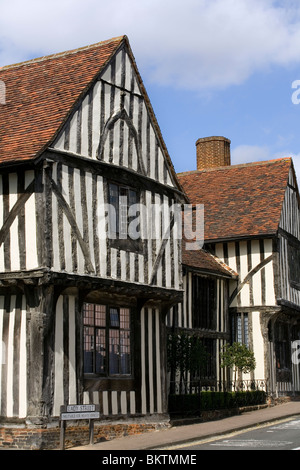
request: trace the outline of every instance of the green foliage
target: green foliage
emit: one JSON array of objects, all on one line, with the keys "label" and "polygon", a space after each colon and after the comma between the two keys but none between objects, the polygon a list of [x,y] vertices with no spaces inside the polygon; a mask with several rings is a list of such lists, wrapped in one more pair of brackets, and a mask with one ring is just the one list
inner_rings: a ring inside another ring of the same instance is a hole
[{"label": "green foliage", "polygon": [[187,333],[181,333],[177,334],[168,334],[167,350],[168,370],[178,371],[185,375],[188,372],[193,373],[201,371],[207,360],[208,356],[200,338],[196,336],[185,334]]},{"label": "green foliage", "polygon": [[230,345],[225,345],[221,354],[221,367],[235,368],[239,371],[244,372],[242,373],[247,373],[255,369],[256,363],[253,351],[250,350],[243,344],[237,342]]},{"label": "green foliage", "polygon": [[253,391],[225,392],[203,391],[198,394],[174,395],[169,395],[169,412],[175,414],[183,416],[190,414],[196,415],[203,411],[227,409],[238,408],[246,406],[264,404],[266,401],[266,395],[265,391],[255,390]]}]

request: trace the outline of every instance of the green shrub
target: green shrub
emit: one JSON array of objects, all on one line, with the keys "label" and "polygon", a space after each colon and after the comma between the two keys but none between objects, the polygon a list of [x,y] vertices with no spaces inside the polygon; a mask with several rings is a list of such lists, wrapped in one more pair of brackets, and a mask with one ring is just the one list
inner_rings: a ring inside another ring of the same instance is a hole
[{"label": "green shrub", "polygon": [[182,415],[187,414],[196,414],[203,411],[226,409],[230,409],[238,407],[242,407],[252,405],[264,404],[266,400],[266,393],[263,391],[249,391],[223,392],[203,391],[199,394],[181,395],[169,395],[169,412]]}]

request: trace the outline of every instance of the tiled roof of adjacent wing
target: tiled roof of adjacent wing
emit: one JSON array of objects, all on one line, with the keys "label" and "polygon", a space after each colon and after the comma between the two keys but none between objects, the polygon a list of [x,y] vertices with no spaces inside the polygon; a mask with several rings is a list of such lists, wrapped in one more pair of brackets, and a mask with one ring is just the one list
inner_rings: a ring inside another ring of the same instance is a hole
[{"label": "tiled roof of adjacent wing", "polygon": [[237,277],[239,275],[235,272],[228,266],[210,253],[205,250],[201,249],[196,251],[192,250],[188,250],[183,240],[182,253],[182,261],[183,265],[187,266],[203,274],[213,274],[224,277],[233,278]]},{"label": "tiled roof of adjacent wing", "polygon": [[204,235],[205,241],[212,241],[255,236],[274,235],[277,231],[289,173],[292,163],[291,158],[283,158],[277,160],[230,166],[208,170],[194,171],[178,174],[178,179],[190,200],[192,204],[204,204]]}]

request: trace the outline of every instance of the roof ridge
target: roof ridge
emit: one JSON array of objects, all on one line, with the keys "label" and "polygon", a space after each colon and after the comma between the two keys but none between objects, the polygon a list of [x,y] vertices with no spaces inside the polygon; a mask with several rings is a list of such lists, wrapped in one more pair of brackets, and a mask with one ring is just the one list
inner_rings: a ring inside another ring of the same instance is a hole
[{"label": "roof ridge", "polygon": [[226,170],[236,168],[241,168],[245,167],[262,165],[273,164],[277,163],[281,161],[292,161],[292,157],[282,157],[280,158],[262,161],[250,162],[224,166],[210,168],[198,170],[194,170],[183,172],[177,173],[177,176],[182,176],[192,174],[196,174],[205,172],[209,172]]},{"label": "roof ridge", "polygon": [[51,54],[31,59],[24,61],[18,63],[10,64],[0,67],[0,72],[6,70],[17,67],[25,66],[30,64],[44,61],[65,56],[65,55],[69,55],[77,53],[86,50],[90,49],[95,48],[109,44],[113,42],[121,41],[127,38],[127,35],[119,36],[113,38],[77,48]]}]

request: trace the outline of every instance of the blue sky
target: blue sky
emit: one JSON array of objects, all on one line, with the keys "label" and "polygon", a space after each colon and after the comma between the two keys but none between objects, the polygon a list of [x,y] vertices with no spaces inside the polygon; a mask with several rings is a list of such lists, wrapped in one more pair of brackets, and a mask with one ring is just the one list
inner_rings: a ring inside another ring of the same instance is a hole
[{"label": "blue sky", "polygon": [[128,36],[139,69],[151,101],[176,171],[181,172],[195,169],[196,161],[195,143],[198,138],[214,135],[221,135],[231,139],[232,164],[292,156],[299,180],[300,174],[300,104],[292,103],[293,82],[300,79],[300,0],[184,0],[54,0],[47,2],[40,0],[0,0],[0,66],[83,46],[124,34]]}]

